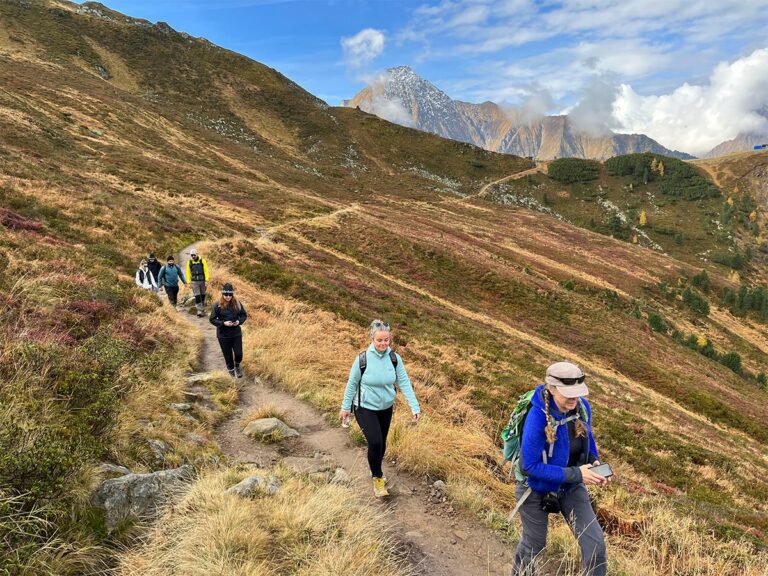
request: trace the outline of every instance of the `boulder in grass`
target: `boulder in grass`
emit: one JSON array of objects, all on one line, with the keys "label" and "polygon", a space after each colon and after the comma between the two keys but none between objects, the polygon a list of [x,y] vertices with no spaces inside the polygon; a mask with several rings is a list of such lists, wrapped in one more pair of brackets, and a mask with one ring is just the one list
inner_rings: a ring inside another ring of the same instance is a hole
[{"label": "boulder in grass", "polygon": [[250,498],[257,494],[273,495],[278,492],[281,486],[280,480],[274,476],[261,476],[255,475],[246,478],[239,483],[229,488],[227,492],[246,498]]},{"label": "boulder in grass", "polygon": [[107,529],[111,531],[122,522],[129,519],[142,519],[154,516],[158,510],[168,499],[182,491],[192,479],[192,470],[187,464],[179,468],[144,474],[129,474],[116,478],[109,479],[103,482],[91,497],[91,504],[105,511],[105,522]]},{"label": "boulder in grass", "polygon": [[255,420],[251,422],[243,429],[243,433],[248,436],[268,440],[279,440],[286,438],[299,436],[298,432],[288,426],[278,418],[270,417]]}]

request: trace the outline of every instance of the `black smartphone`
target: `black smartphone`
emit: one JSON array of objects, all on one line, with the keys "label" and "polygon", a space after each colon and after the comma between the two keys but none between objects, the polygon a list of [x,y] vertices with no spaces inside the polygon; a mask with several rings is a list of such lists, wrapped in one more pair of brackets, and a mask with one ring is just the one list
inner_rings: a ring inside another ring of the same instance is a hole
[{"label": "black smartphone", "polygon": [[600,475],[604,477],[609,477],[613,475],[613,472],[609,464],[605,463],[593,467],[589,469],[590,471]]}]

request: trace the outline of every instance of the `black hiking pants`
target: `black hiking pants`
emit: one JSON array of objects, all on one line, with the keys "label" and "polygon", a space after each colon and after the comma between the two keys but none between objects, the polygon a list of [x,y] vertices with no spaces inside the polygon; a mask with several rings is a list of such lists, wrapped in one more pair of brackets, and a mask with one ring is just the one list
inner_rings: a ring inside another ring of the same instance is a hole
[{"label": "black hiking pants", "polygon": [[383,459],[386,448],[386,442],[392,418],[393,411],[392,407],[380,411],[372,410],[360,407],[354,407],[355,418],[360,426],[367,441],[368,447],[367,458],[372,475],[379,478],[383,477],[382,464]]},{"label": "black hiking pants", "polygon": [[242,334],[234,337],[219,337],[218,341],[224,356],[225,362],[228,370],[233,370],[235,366],[241,363],[243,356]]},{"label": "black hiking pants", "polygon": [[[583,483],[560,497],[561,512],[577,540],[581,552],[582,576],[605,576],[607,568],[606,549],[603,532],[597,520],[589,499],[588,493]],[[512,576],[534,576],[539,573],[536,566],[540,563],[540,556],[546,545],[548,522],[548,513],[541,509],[541,495],[533,491],[520,508],[519,512],[523,526],[523,534],[516,551]],[[516,498],[520,499],[528,487],[519,482],[516,487]]]},{"label": "black hiking pants", "polygon": [[177,298],[179,290],[179,285],[175,286],[165,286],[165,290],[169,300],[170,304],[175,307],[177,304]]}]

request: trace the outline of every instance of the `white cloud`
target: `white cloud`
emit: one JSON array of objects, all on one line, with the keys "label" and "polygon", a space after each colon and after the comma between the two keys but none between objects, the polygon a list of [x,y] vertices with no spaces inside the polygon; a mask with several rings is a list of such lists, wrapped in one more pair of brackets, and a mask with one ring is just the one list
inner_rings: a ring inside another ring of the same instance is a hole
[{"label": "white cloud", "polygon": [[342,37],[341,44],[345,60],[350,67],[357,69],[363,68],[369,64],[376,58],[383,53],[385,45],[385,35],[382,31],[370,28],[367,28],[350,37]]},{"label": "white cloud", "polygon": [[516,123],[533,124],[551,112],[555,105],[555,102],[550,92],[539,85],[535,84],[520,90],[517,96],[520,103],[519,105],[510,106],[506,105],[502,107],[507,116],[516,121]]},{"label": "white cloud", "polygon": [[372,100],[369,108],[367,111],[381,118],[400,125],[408,127],[412,127],[415,125],[413,119],[408,111],[401,101],[396,99],[388,99],[381,95],[375,95]]},{"label": "white cloud", "polygon": [[593,136],[601,136],[610,132],[611,125],[615,123],[612,117],[613,104],[620,89],[613,77],[605,76],[595,76],[590,83],[584,88],[580,101],[569,112],[569,118],[576,128]]},{"label": "white cloud", "polygon": [[768,99],[768,48],[764,48],[731,63],[722,63],[716,66],[706,84],[698,85],[683,84],[669,94],[645,96],[639,95],[628,85],[622,85],[619,95],[613,105],[613,116],[621,125],[624,131],[644,133],[668,147],[700,155],[722,142],[745,132],[768,133],[768,119],[760,113]]}]

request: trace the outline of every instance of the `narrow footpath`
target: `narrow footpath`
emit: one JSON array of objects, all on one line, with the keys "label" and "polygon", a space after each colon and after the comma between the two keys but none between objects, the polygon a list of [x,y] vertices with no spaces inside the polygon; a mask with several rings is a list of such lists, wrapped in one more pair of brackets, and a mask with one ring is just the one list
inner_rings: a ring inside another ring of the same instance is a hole
[{"label": "narrow footpath", "polygon": [[[247,463],[268,467],[287,457],[311,457],[321,454],[350,474],[352,488],[361,498],[381,507],[383,515],[389,513],[395,524],[396,534],[419,576],[509,576],[514,547],[503,543],[497,535],[463,512],[455,509],[426,478],[418,478],[398,470],[385,460],[385,469],[391,494],[387,499],[375,500],[364,448],[353,447],[346,430],[330,425],[316,408],[280,390],[252,374],[246,373],[241,386],[238,408],[217,428],[215,436],[223,452],[232,464]],[[284,414],[288,424],[299,432],[302,436],[277,444],[260,443],[244,435],[242,419],[251,409],[266,404],[271,404]],[[190,315],[190,321],[198,327],[203,335],[200,370],[206,372],[225,369],[215,332],[207,317],[199,318]],[[184,249],[180,255],[181,265],[185,267],[193,244]],[[341,397],[343,383],[340,379],[339,391]]]}]

